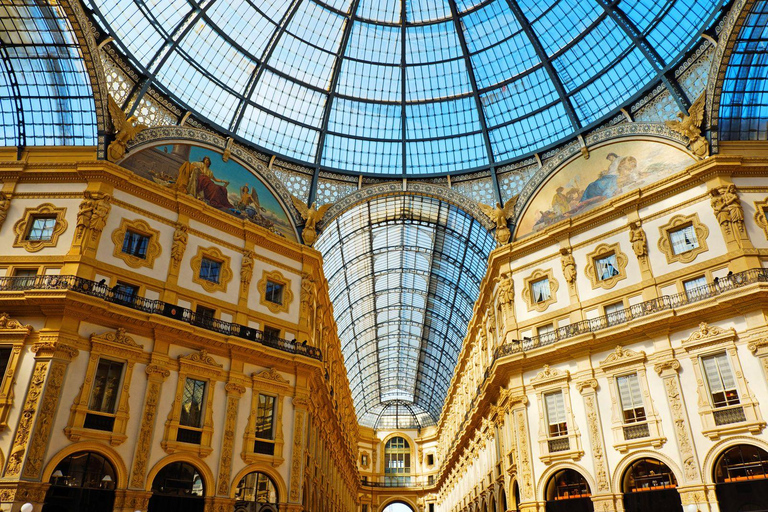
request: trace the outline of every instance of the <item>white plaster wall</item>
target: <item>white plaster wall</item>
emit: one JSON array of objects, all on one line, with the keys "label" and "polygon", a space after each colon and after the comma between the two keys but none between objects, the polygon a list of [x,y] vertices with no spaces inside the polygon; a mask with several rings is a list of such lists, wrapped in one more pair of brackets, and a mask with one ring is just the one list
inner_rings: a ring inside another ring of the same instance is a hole
[{"label": "white plaster wall", "polygon": [[[194,292],[210,296],[217,299],[236,304],[239,293],[240,285],[240,280],[239,276],[242,258],[242,253],[232,250],[227,247],[209,241],[190,234],[188,238],[188,244],[182,261],[179,267],[179,272],[178,283],[180,287],[186,288]],[[191,265],[191,261],[197,254],[199,247],[207,248],[212,247],[218,248],[222,254],[230,258],[230,268],[232,272],[232,277],[228,282],[226,292],[218,291],[211,293],[207,292],[200,284],[193,282],[193,278],[194,272]]]}]

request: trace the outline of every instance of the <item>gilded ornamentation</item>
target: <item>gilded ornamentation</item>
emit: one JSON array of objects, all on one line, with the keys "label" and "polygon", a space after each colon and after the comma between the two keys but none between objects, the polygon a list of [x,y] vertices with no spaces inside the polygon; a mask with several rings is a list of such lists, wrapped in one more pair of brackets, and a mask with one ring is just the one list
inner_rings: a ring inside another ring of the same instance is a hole
[{"label": "gilded ornamentation", "polygon": [[515,195],[502,206],[499,202],[495,207],[481,203],[477,203],[480,209],[495,225],[495,238],[500,245],[504,245],[508,243],[511,236],[511,232],[508,226],[508,222],[513,216],[519,195]]},{"label": "gilded ornamentation", "polygon": [[727,330],[719,327],[710,325],[705,322],[700,322],[698,331],[693,331],[683,343],[686,344],[690,344],[691,342],[698,341],[711,337],[723,335],[735,335],[735,329],[731,328]]},{"label": "gilded ornamentation", "polygon": [[318,235],[317,228],[317,224],[321,221],[325,214],[332,205],[332,203],[327,203],[317,208],[315,203],[308,207],[303,201],[294,196],[290,196],[294,206],[304,221],[304,225],[302,231],[302,239],[307,246],[312,246],[316,240]]},{"label": "gilded ornamentation", "polygon": [[694,456],[688,428],[685,417],[685,412],[679,387],[677,377],[675,374],[664,377],[664,383],[673,419],[680,454],[683,461],[683,467],[687,482],[699,480],[699,474],[697,465]]},{"label": "gilded ornamentation", "polygon": [[33,371],[28,392],[18,425],[17,429],[8,459],[4,476],[7,477],[13,477],[19,475],[24,461],[28,443],[31,433],[35,416],[45,380],[49,364],[49,361],[37,361]]},{"label": "gilded ornamentation", "polygon": [[545,364],[542,371],[539,372],[535,377],[530,380],[531,384],[547,382],[554,380],[563,379],[567,379],[569,376],[569,370],[562,371],[551,367],[547,364]]},{"label": "gilded ornamentation", "polygon": [[7,213],[10,207],[10,197],[6,194],[0,191],[0,229],[5,222],[7,215]]},{"label": "gilded ornamentation", "polygon": [[140,345],[133,340],[134,339],[127,334],[125,328],[121,327],[116,330],[116,333],[107,333],[98,336],[94,334],[91,336],[91,340],[105,340],[110,342],[127,346],[132,348],[143,349],[143,345]]},{"label": "gilded ornamentation", "polygon": [[283,384],[288,384],[289,382],[273,368],[270,368],[254,374],[255,377],[266,380],[272,381]]},{"label": "gilded ornamentation", "polygon": [[198,353],[193,352],[186,356],[180,356],[179,359],[180,361],[184,360],[192,362],[210,366],[222,369],[223,365],[218,363],[213,357],[209,355],[207,349],[201,349]]},{"label": "gilded ornamentation", "polygon": [[[49,203],[45,203],[35,208],[26,208],[24,214],[21,219],[14,224],[15,240],[13,246],[23,248],[29,252],[36,252],[46,247],[55,247],[61,234],[66,231],[68,224],[65,219],[66,213],[66,208],[59,208]],[[29,240],[30,229],[35,218],[50,218],[55,219],[55,223],[49,239]]]},{"label": "gilded ornamentation", "polygon": [[519,410],[516,415],[516,419],[518,430],[519,454],[518,459],[520,463],[518,470],[520,474],[522,483],[523,497],[529,499],[533,498],[534,494],[533,492],[532,465],[529,457],[528,438],[528,434],[526,426],[525,411]]},{"label": "gilded ornamentation", "polygon": [[499,303],[503,306],[511,306],[514,302],[514,284],[511,275],[508,273],[502,275],[500,281],[499,280],[498,297]]},{"label": "gilded ornamentation", "polygon": [[307,273],[303,273],[301,283],[300,306],[300,323],[303,325],[309,325],[313,319],[313,309],[316,291],[315,283]]},{"label": "gilded ornamentation", "polygon": [[108,215],[111,209],[111,196],[107,194],[94,194],[93,196],[95,200],[93,212],[90,221],[91,240],[95,242],[96,241],[106,225]]},{"label": "gilded ornamentation", "polygon": [[755,222],[763,231],[768,240],[768,219],[767,215],[768,209],[768,197],[762,201],[754,201],[755,211],[754,218]]},{"label": "gilded ornamentation", "polygon": [[[276,314],[282,312],[288,313],[293,299],[293,293],[291,290],[291,281],[285,277],[278,271],[270,271],[264,270],[262,276],[257,285],[260,298],[260,303],[268,308],[272,313]],[[267,285],[269,281],[283,286],[281,302],[274,302],[267,299]]]},{"label": "gilded ornamentation", "polygon": [[[668,265],[674,262],[684,263],[688,263],[692,261],[700,254],[708,250],[707,241],[709,233],[709,229],[700,221],[697,212],[690,215],[677,215],[672,217],[667,224],[659,227],[660,236],[658,243],[658,248],[665,254]],[[696,247],[686,251],[675,254],[671,241],[671,233],[687,227],[692,225],[696,238]]]},{"label": "gilded ornamentation", "polygon": [[677,372],[680,367],[679,361],[675,360],[667,360],[654,364],[654,370],[661,376],[663,372],[668,371]]},{"label": "gilded ornamentation", "polygon": [[294,397],[292,400],[294,407],[299,408],[309,408],[311,404],[311,402],[308,398],[302,397]]},{"label": "gilded ornamentation", "polygon": [[290,484],[290,495],[291,501],[298,502],[300,498],[301,488],[301,468],[303,451],[302,446],[304,423],[304,412],[301,410],[296,410],[295,414],[293,443]]},{"label": "gilded ornamentation", "polygon": [[145,369],[145,373],[150,377],[156,375],[161,378],[164,379],[170,376],[170,371],[162,366],[154,364],[149,364]]},{"label": "gilded ornamentation", "polygon": [[[144,482],[147,469],[147,461],[150,451],[151,444],[162,382],[154,379],[149,379],[148,384],[140,429],[136,444],[136,448],[131,476],[130,485],[133,488],[144,488]],[[161,368],[156,365],[151,365],[147,367],[147,375],[158,375],[162,378],[168,377],[154,369],[150,372],[150,368]],[[165,373],[170,373],[166,369]]]},{"label": "gilded ornamentation", "polygon": [[138,120],[136,116],[127,117],[120,107],[111,95],[108,95],[108,107],[115,134],[115,138],[110,144],[107,150],[108,159],[112,162],[116,162],[123,158],[125,154],[127,144],[133,140],[139,133],[148,128],[146,125],[137,123]]},{"label": "gilded ornamentation", "polygon": [[621,346],[617,345],[613,352],[608,355],[604,360],[598,364],[604,369],[608,367],[614,367],[626,364],[629,364],[644,360],[646,356],[644,351],[637,352],[630,349],[625,349]]},{"label": "gilded ornamentation", "polygon": [[33,331],[31,325],[23,325],[18,321],[10,317],[8,313],[2,312],[4,313],[0,313],[0,330],[12,330],[23,329],[29,332]]},{"label": "gilded ornamentation", "polygon": [[84,197],[79,206],[76,222],[75,240],[78,241],[83,239],[87,230],[90,226],[95,204],[93,197],[91,192],[86,190],[83,194]]},{"label": "gilded ornamentation", "polygon": [[254,266],[253,251],[244,251],[242,261],[241,259],[240,279],[243,289],[247,289],[250,284],[252,277]]},{"label": "gilded ornamentation", "polygon": [[689,109],[687,115],[682,112],[678,112],[677,116],[680,120],[665,121],[665,125],[671,130],[688,138],[690,150],[698,157],[703,158],[709,156],[709,144],[706,138],[701,135],[701,128],[704,117],[704,111],[706,103],[706,94],[702,93],[693,103]]},{"label": "gilded ornamentation", "polygon": [[[234,444],[237,418],[240,394],[228,394],[223,438],[221,448],[221,454],[219,468],[219,477],[218,494],[224,496],[229,496],[229,484],[231,477]],[[244,386],[240,386],[244,390]]]},{"label": "gilded ornamentation", "polygon": [[[598,491],[603,492],[610,492],[610,488],[607,465],[604,452],[599,420],[595,400],[594,391],[592,391],[584,398],[588,423],[589,427],[590,440],[592,447],[592,453],[597,474],[596,473]],[[595,381],[586,381],[590,387],[594,390],[598,382]],[[579,388],[580,391],[585,388]]]},{"label": "gilded ornamentation", "polygon": [[[543,270],[541,269],[535,269],[524,281],[524,287],[522,291],[522,295],[528,307],[528,311],[534,311],[543,312],[552,304],[556,302],[557,298],[557,292],[559,288],[559,284],[553,275],[552,269]],[[532,285],[537,282],[544,279],[548,280],[550,295],[548,298],[533,297]]]},{"label": "gilded ornamentation", "polygon": [[646,258],[647,254],[647,238],[639,220],[630,224],[630,241],[633,251],[638,259]]},{"label": "gilded ornamentation", "polygon": [[188,228],[185,224],[177,223],[173,236],[173,240],[171,250],[171,259],[173,268],[177,268],[183,258],[184,253],[188,242]]},{"label": "gilded ornamentation", "polygon": [[[162,250],[159,241],[160,232],[150,227],[148,223],[140,219],[130,221],[123,217],[118,228],[113,232],[111,237],[114,245],[113,256],[123,260],[129,267],[134,268],[146,267],[152,269],[156,258],[161,254]],[[141,257],[130,252],[123,252],[126,233],[130,231],[147,237],[149,241],[146,247],[146,252]]]},{"label": "gilded ornamentation", "polygon": [[560,248],[561,257],[561,261],[562,269],[564,276],[566,280],[569,284],[574,284],[576,279],[576,266],[574,258],[570,249],[566,248]]},{"label": "gilded ornamentation", "polygon": [[56,341],[48,341],[42,340],[33,344],[30,350],[39,357],[52,357],[57,353],[62,356],[72,359],[76,357],[79,353],[79,350],[75,348]]},{"label": "gilded ornamentation", "polygon": [[45,392],[38,413],[38,418],[26,458],[23,474],[24,478],[39,479],[53,424],[67,364],[60,361],[52,362]]}]

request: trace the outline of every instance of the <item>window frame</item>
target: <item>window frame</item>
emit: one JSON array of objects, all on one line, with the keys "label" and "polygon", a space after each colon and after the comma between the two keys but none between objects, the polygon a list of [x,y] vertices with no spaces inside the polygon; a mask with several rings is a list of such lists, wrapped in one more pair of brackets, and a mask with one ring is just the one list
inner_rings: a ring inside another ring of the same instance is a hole
[{"label": "window frame", "polygon": [[[668,223],[659,227],[659,239],[657,244],[660,251],[665,254],[668,265],[674,263],[689,263],[696,259],[698,255],[708,250],[707,239],[709,235],[709,229],[700,220],[698,214],[695,212],[689,215],[676,215],[671,218]],[[688,251],[676,254],[673,249],[671,237],[670,233],[688,225],[691,225],[696,235],[698,246]]]},{"label": "window frame", "polygon": [[[257,288],[259,292],[259,304],[266,307],[272,314],[285,313],[289,313],[291,305],[293,301],[294,295],[291,289],[292,284],[291,280],[285,277],[280,271],[276,270],[271,271],[264,269],[261,278],[257,284]],[[268,300],[267,295],[267,288],[269,283],[282,285],[282,302],[279,303]]]},{"label": "window frame", "polygon": [[[251,404],[245,432],[243,438],[243,449],[240,457],[248,464],[266,463],[278,466],[284,462],[284,449],[283,414],[285,397],[292,395],[292,388],[289,381],[273,368],[268,368],[251,374]],[[271,440],[257,437],[258,404],[260,395],[274,397],[273,427],[273,435]],[[273,445],[273,454],[256,452],[256,441]]]},{"label": "window frame", "polygon": [[[206,292],[213,293],[218,291],[226,293],[229,283],[233,277],[233,273],[231,269],[231,258],[223,253],[220,249],[213,247],[206,248],[199,246],[196,254],[190,261],[190,265],[193,271],[192,281],[202,287]],[[204,259],[210,261],[219,263],[220,267],[218,281],[216,282],[201,277],[201,272]]]},{"label": "window frame", "polygon": [[[162,252],[162,248],[159,242],[160,234],[159,230],[153,229],[144,219],[138,219],[130,220],[122,217],[119,227],[112,233],[111,238],[114,245],[113,256],[118,259],[122,260],[128,267],[135,269],[144,267],[152,269],[157,258]],[[144,257],[139,256],[129,253],[123,251],[126,238],[130,232],[147,238],[147,245]]]},{"label": "window frame", "polygon": [[[21,219],[14,224],[15,239],[12,247],[24,248],[28,252],[36,252],[47,247],[56,247],[61,234],[65,232],[68,226],[66,219],[66,208],[60,208],[50,203],[45,203],[33,208],[26,208]],[[34,219],[39,217],[50,217],[55,218],[55,224],[50,238],[45,240],[31,240],[27,239],[29,233]]]},{"label": "window frame", "polygon": [[[590,281],[593,290],[598,288],[609,289],[615,287],[618,282],[627,278],[627,273],[626,269],[629,261],[627,255],[622,251],[619,242],[611,244],[603,243],[596,246],[591,252],[586,255],[587,260],[587,264],[585,268],[585,273]],[[604,278],[600,272],[599,261],[613,257],[616,265],[614,268],[615,272],[610,276]]]},{"label": "window frame", "polygon": [[[544,369],[529,381],[534,390],[539,412],[539,430],[538,434],[539,450],[539,458],[545,465],[556,461],[579,460],[584,454],[581,442],[581,434],[574,419],[570,393],[570,372],[566,370],[560,370],[544,364]],[[561,393],[564,409],[565,423],[567,431],[557,435],[551,435],[548,412],[545,400],[547,395],[557,392]],[[564,440],[568,443],[567,449],[552,451],[553,443],[563,444]]]},{"label": "window frame", "polygon": [[[535,269],[530,275],[524,279],[524,284],[522,292],[523,299],[526,303],[529,312],[535,311],[542,312],[546,310],[550,305],[556,303],[557,299],[557,292],[559,288],[559,283],[554,277],[553,270],[551,269]],[[545,279],[548,279],[550,297],[536,303],[533,288],[534,283],[540,282]]]}]

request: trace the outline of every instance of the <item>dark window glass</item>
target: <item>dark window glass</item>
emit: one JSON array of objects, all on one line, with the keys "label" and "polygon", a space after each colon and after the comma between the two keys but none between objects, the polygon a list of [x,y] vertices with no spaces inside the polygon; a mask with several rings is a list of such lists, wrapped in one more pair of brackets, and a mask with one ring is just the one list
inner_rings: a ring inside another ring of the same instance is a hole
[{"label": "dark window glass", "polygon": [[56,217],[33,217],[26,239],[32,241],[46,241],[51,240],[56,223]]},{"label": "dark window glass", "polygon": [[270,440],[274,439],[274,419],[275,397],[267,395],[260,394],[257,407],[256,426],[255,434],[257,438]]},{"label": "dark window glass", "polygon": [[[240,502],[266,504],[279,504],[279,499],[276,485],[268,475],[258,472],[254,472],[246,475],[238,484],[235,496],[236,504],[235,509],[240,510],[239,506]],[[258,508],[253,510],[259,510]]]},{"label": "dark window glass", "polygon": [[588,498],[591,494],[589,486],[583,476],[576,471],[571,469],[565,469],[559,471],[552,476],[547,484],[546,495],[547,501],[567,499]]},{"label": "dark window glass", "polygon": [[162,468],[154,479],[152,487],[153,493],[190,497],[204,497],[204,484],[201,476],[199,472],[195,467],[188,463],[182,462],[173,462]]},{"label": "dark window glass", "polygon": [[122,252],[130,255],[144,259],[146,258],[147,250],[150,239],[151,237],[128,230],[125,234],[122,248]]},{"label": "dark window glass", "polygon": [[717,483],[735,482],[747,480],[768,478],[768,452],[752,445],[741,444],[733,447],[724,452],[715,466],[714,474],[714,478]]},{"label": "dark window glass", "polygon": [[270,302],[278,304],[283,304],[283,293],[284,285],[280,283],[276,283],[268,280],[266,284],[266,295],[265,299]]},{"label": "dark window glass", "polygon": [[100,454],[92,452],[78,452],[67,457],[58,464],[53,472],[49,482],[54,486],[63,486],[80,488],[103,489],[113,489],[116,481],[116,473],[110,462]]},{"label": "dark window glass", "polygon": [[221,262],[208,259],[209,258],[203,258],[201,264],[200,272],[199,276],[200,278],[211,282],[218,283],[220,278]]},{"label": "dark window glass", "polygon": [[280,337],[280,329],[269,326],[264,326],[264,331],[263,329],[265,339],[273,340],[281,338]]},{"label": "dark window glass", "polygon": [[120,383],[123,370],[123,363],[102,359],[99,362],[94,379],[89,406],[89,410],[99,412],[114,414],[120,389]]},{"label": "dark window glass", "polygon": [[676,480],[670,468],[663,463],[655,459],[648,458],[635,461],[625,474],[624,481],[624,492],[632,492],[676,488]]},{"label": "dark window glass", "polygon": [[184,426],[199,428],[202,426],[203,406],[203,402],[205,394],[206,382],[187,377],[183,392],[181,409],[180,424]]},{"label": "dark window glass", "polygon": [[113,288],[114,298],[119,301],[127,302],[131,302],[137,297],[139,289],[138,286],[133,285],[126,283],[117,281],[119,282]]},{"label": "dark window glass", "polygon": [[4,376],[12,352],[12,348],[8,346],[0,346],[0,381],[2,380],[2,376]]}]

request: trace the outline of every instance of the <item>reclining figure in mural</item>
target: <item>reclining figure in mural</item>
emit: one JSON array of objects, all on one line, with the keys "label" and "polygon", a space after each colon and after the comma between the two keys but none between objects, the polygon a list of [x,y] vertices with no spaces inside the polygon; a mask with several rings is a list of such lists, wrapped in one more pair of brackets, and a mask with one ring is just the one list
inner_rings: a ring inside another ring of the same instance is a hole
[{"label": "reclining figure in mural", "polygon": [[217,179],[210,168],[211,160],[207,155],[199,162],[184,162],[179,169],[178,177],[175,184],[176,190],[186,193],[194,197],[205,201],[213,207],[225,209],[232,209],[233,207],[228,198],[227,186],[229,185],[229,181]]}]

